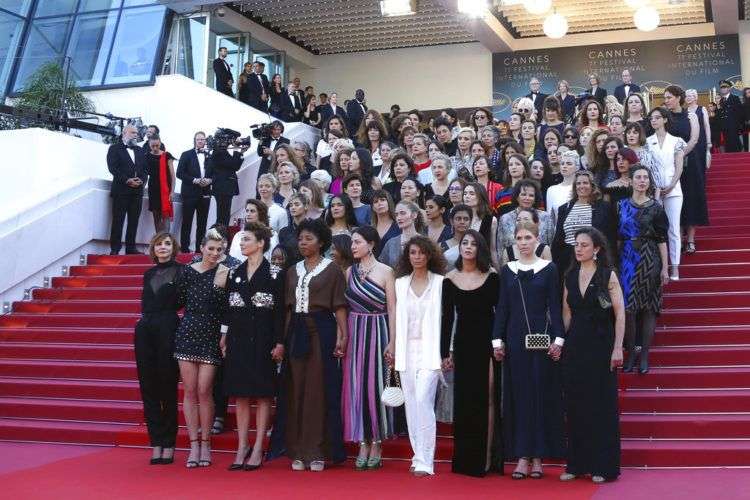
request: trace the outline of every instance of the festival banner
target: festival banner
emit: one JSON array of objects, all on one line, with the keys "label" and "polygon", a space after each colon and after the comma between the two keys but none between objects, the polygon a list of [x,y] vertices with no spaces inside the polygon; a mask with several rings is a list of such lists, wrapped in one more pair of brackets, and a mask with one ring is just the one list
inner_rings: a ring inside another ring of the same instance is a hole
[{"label": "festival banner", "polygon": [[718,36],[571,47],[493,54],[493,113],[496,118],[508,118],[512,101],[529,93],[529,80],[535,76],[541,81],[541,92],[552,95],[557,89],[557,81],[565,79],[570,85],[570,93],[577,96],[589,88],[588,75],[595,72],[600,78],[602,87],[612,94],[621,81],[622,69],[629,69],[635,83],[639,84],[645,91],[655,94],[661,94],[666,86],[673,84],[702,91],[712,91],[721,79],[733,81],[735,92],[742,90],[738,34]]}]

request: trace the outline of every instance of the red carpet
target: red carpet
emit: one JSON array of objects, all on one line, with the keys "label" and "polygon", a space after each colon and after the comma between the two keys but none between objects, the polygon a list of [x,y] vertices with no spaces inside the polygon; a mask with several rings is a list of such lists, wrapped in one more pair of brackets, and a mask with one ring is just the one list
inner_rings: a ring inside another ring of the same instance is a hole
[{"label": "red carpet", "polygon": [[[709,208],[712,226],[698,230],[696,255],[684,256],[680,281],[669,284],[651,359],[652,371],[647,375],[620,375],[623,449],[623,465],[641,467],[750,466],[750,232],[750,207],[743,201],[750,187],[750,154],[717,155],[708,178]],[[149,264],[147,256],[91,256],[85,266],[71,266],[69,276],[52,278],[52,288],[35,290],[32,301],[14,303],[13,314],[0,317],[0,440],[36,441],[143,446],[147,445],[132,350],[133,325],[138,318],[141,276]],[[384,452],[387,458],[406,458],[411,455],[407,439],[386,442]],[[449,461],[452,447],[451,437],[440,437],[436,457]],[[214,448],[231,450],[236,439],[228,432],[215,440]],[[440,427],[439,435],[450,436],[450,426]],[[186,445],[183,428],[180,445]]]}]

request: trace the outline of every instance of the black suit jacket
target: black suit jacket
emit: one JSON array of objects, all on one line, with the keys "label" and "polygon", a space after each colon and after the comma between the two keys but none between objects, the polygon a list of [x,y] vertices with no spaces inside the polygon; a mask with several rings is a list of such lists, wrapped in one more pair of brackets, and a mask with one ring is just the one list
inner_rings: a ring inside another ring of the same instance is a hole
[{"label": "black suit jacket", "polygon": [[[113,179],[111,187],[111,195],[122,195],[143,194],[143,189],[148,179],[148,169],[144,152],[140,147],[136,146],[132,148],[134,155],[135,161],[132,160],[125,145],[121,141],[110,146],[107,155],[107,164],[109,172],[113,175]],[[140,178],[143,182],[139,187],[134,188],[127,185],[127,180],[136,177]]]},{"label": "black suit jacket", "polygon": [[356,99],[352,99],[347,105],[346,112],[348,116],[348,121],[347,125],[351,136],[354,137],[362,122],[368,109],[364,103],[360,104]]},{"label": "black suit jacket", "polygon": [[211,156],[212,162],[211,178],[212,180],[212,192],[214,196],[234,196],[239,194],[239,187],[238,183],[237,172],[241,167],[243,160],[242,156],[238,151],[230,155],[227,151],[214,151]]},{"label": "black suit jacket", "polygon": [[[297,94],[290,94],[286,91],[282,93],[280,100],[281,110],[281,116],[285,122],[295,122],[300,121],[304,108],[302,101]],[[294,104],[292,103],[294,98]]]},{"label": "black suit jacket", "polygon": [[[197,178],[201,178],[200,166],[196,150],[191,149],[182,153],[179,160],[176,175],[181,181],[181,196],[184,198],[197,198],[211,195],[211,185],[202,187],[192,182]],[[205,178],[212,178],[212,158],[207,154],[204,162]]]},{"label": "black suit jacket", "polygon": [[224,91],[227,89],[231,90],[231,88],[228,83],[233,80],[231,72],[227,69],[228,63],[225,64],[224,60],[220,58],[216,58],[213,62],[213,69],[215,73],[215,85],[217,90]]},{"label": "black suit jacket", "polygon": [[270,85],[266,75],[261,73],[260,77],[260,81],[255,73],[252,75],[246,77],[247,81],[248,93],[249,104],[257,108],[258,107],[265,106],[267,109],[268,101],[264,103],[261,98],[262,94],[266,94],[267,98],[270,98]]},{"label": "black suit jacket", "polygon": [[720,121],[722,130],[732,133],[736,135],[737,131],[743,127],[744,117],[744,110],[741,100],[735,95],[730,93],[726,98],[722,98],[721,106],[719,107],[718,114]]},{"label": "black suit jacket", "polygon": [[544,101],[548,95],[543,93],[539,92],[535,100],[532,96],[532,93],[530,93],[525,96],[533,101],[536,112],[537,120],[540,121],[544,119],[543,112],[543,105]]},{"label": "black suit jacket", "polygon": [[330,118],[335,115],[341,116],[348,125],[348,116],[345,110],[341,106],[336,106],[335,114],[331,105],[327,103],[327,104],[318,107],[318,112],[321,117],[321,124],[323,124]]},{"label": "black suit jacket", "polygon": [[[625,93],[625,84],[621,84],[615,88],[614,93],[615,98],[617,99],[620,104],[624,104],[626,98]],[[642,92],[640,86],[634,83],[630,83],[630,94]]]},{"label": "black suit jacket", "polygon": [[[611,205],[607,202],[603,200],[598,200],[592,204],[592,226],[602,232],[606,237],[608,242],[617,242],[617,220],[615,212]],[[551,249],[553,260],[557,260],[560,255],[562,255],[567,245],[565,241],[564,223],[575,202],[571,201],[558,207],[556,229]],[[610,249],[610,257],[615,253]],[[560,272],[565,272],[565,269],[561,269]]]},{"label": "black suit jacket", "polygon": [[605,99],[607,95],[607,90],[599,86],[594,94],[592,87],[587,90],[588,95],[592,98],[598,101],[603,108],[605,105]]},{"label": "black suit jacket", "polygon": [[[257,152],[258,156],[262,158],[259,170],[258,176],[268,172],[271,164],[270,156],[263,155],[263,147],[270,148],[272,138],[265,138],[261,140],[257,148]],[[280,136],[274,148],[274,150],[281,144],[290,144],[290,140],[282,136]]]}]

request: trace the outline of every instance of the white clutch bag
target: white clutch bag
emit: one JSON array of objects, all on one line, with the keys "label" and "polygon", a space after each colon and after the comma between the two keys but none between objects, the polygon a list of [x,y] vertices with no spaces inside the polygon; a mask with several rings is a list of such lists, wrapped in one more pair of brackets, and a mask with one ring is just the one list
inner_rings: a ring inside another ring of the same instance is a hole
[{"label": "white clutch bag", "polygon": [[391,368],[386,382],[386,386],[381,395],[381,400],[383,404],[389,407],[397,407],[404,404],[404,395],[400,385],[400,380],[397,372]]}]

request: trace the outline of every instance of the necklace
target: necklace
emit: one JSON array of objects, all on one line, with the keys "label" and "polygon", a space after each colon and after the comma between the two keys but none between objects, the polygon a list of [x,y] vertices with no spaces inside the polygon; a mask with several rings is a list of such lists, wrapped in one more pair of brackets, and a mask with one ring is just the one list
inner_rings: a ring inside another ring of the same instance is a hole
[{"label": "necklace", "polygon": [[377,263],[377,262],[372,264],[369,268],[365,269],[360,265],[362,264],[357,265],[357,272],[360,279],[364,281],[372,270],[373,270]]}]

